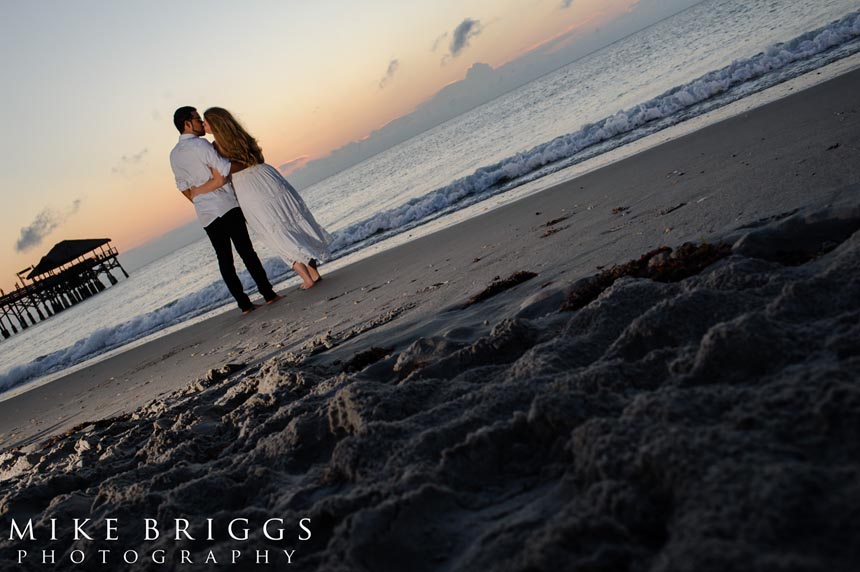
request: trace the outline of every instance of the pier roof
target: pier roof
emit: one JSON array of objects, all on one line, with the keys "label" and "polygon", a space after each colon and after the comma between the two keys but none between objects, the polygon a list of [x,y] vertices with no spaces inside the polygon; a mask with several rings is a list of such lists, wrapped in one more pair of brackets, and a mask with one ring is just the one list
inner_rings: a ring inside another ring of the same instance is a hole
[{"label": "pier roof", "polygon": [[89,239],[67,240],[58,243],[44,256],[27,277],[27,279],[32,279],[74,260],[81,256],[94,250],[110,242],[111,239],[105,238],[98,239]]}]

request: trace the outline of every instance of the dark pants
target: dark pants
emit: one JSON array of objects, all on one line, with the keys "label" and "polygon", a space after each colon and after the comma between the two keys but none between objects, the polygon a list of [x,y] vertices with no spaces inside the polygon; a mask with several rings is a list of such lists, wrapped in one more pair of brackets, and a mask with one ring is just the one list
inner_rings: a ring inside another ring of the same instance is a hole
[{"label": "dark pants", "polygon": [[244,291],[234,266],[231,241],[264,298],[268,301],[276,297],[262,265],[252,245],[241,209],[237,207],[229,211],[208,225],[205,230],[213,246],[216,253],[222,277],[231,294],[236,300],[239,306],[243,311],[252,307],[252,303]]}]

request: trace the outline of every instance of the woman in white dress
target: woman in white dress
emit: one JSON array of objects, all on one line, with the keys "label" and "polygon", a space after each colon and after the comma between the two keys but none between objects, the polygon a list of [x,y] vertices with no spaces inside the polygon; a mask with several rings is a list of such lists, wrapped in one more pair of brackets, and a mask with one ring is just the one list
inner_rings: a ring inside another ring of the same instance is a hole
[{"label": "woman in white dress", "polygon": [[[267,245],[270,249],[280,255],[303,280],[302,289],[308,289],[321,279],[316,265],[329,259],[331,237],[315,220],[302,198],[277,169],[265,163],[262,152],[256,141],[226,109],[213,107],[204,112],[204,129],[214,136],[216,148],[220,154],[231,162],[232,183],[239,203],[249,226]],[[205,192],[218,183],[218,175],[213,170],[213,180],[191,192],[197,194]]]}]

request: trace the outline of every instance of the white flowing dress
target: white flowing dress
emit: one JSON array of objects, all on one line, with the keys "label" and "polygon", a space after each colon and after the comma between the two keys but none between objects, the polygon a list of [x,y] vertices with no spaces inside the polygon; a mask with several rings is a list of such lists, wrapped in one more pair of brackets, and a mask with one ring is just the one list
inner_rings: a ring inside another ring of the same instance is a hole
[{"label": "white flowing dress", "polygon": [[306,263],[311,259],[326,261],[331,255],[329,248],[332,238],[316,221],[300,195],[275,168],[267,164],[258,164],[233,174],[232,181],[236,196],[249,226],[266,244],[271,250],[281,256],[290,267],[296,262]]}]

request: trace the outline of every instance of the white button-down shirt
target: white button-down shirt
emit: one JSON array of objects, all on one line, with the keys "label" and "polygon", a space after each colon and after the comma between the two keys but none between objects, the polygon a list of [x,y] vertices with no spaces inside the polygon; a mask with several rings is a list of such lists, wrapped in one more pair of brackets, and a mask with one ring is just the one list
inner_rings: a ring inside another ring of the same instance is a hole
[{"label": "white button-down shirt", "polygon": [[[213,176],[209,168],[214,166],[223,176],[228,176],[230,171],[230,161],[219,155],[208,140],[191,134],[182,134],[170,154],[170,162],[178,189],[182,191],[205,184]],[[231,184],[228,183],[214,191],[196,196],[193,201],[197,215],[204,228],[230,210],[239,206]]]}]

